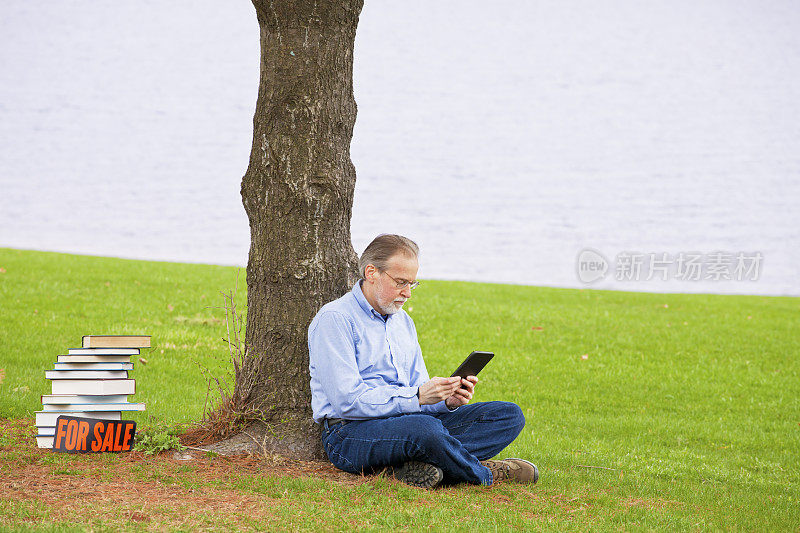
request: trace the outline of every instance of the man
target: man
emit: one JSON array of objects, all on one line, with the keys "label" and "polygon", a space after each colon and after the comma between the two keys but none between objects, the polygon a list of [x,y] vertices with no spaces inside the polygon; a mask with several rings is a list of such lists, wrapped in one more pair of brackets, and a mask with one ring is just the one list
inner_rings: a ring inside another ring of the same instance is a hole
[{"label": "man", "polygon": [[309,327],[310,373],[314,421],[323,425],[322,440],[326,454],[335,466],[351,473],[372,472],[388,467],[394,476],[412,485],[430,488],[443,481],[491,485],[505,479],[536,483],[539,471],[531,462],[514,458],[498,461],[488,461],[516,438],[525,422],[521,409],[511,402],[491,402],[469,404],[478,380],[475,376],[429,379],[422,356],[414,323],[402,308],[417,285],[418,246],[410,239],[397,235],[380,235],[366,248],[359,262],[360,279],[349,293],[321,308]]}]

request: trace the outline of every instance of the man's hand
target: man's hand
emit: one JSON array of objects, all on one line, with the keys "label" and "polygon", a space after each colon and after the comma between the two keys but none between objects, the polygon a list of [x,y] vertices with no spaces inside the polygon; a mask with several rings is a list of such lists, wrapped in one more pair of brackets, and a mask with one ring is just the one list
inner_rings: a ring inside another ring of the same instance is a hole
[{"label": "man's hand", "polygon": [[419,405],[435,404],[441,401],[452,397],[461,386],[461,379],[457,376],[448,378],[438,377],[434,377],[419,387]]},{"label": "man's hand", "polygon": [[461,386],[457,389],[453,395],[446,399],[445,404],[449,409],[454,409],[460,406],[465,405],[472,399],[474,392],[474,388],[478,381],[478,378],[474,376],[469,376],[466,378],[461,380]]}]

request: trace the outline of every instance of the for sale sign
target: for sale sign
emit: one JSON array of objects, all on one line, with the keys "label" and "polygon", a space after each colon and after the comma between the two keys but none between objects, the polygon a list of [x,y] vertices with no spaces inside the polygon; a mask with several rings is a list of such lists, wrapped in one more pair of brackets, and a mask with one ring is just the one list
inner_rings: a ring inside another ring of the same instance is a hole
[{"label": "for sale sign", "polygon": [[130,451],[133,445],[136,425],[134,421],[103,420],[62,415],[57,418],[53,447],[54,451],[70,453],[111,452],[121,452]]}]

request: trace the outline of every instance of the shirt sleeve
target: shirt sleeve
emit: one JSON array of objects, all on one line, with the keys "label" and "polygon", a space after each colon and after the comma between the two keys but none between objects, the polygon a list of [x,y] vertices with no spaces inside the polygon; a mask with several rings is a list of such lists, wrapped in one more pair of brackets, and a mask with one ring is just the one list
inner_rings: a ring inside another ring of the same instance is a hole
[{"label": "shirt sleeve", "polygon": [[310,363],[325,395],[333,410],[339,417],[354,420],[384,417],[421,411],[415,386],[405,387],[385,384],[379,385],[365,382],[360,375],[356,358],[356,337],[350,321],[342,314],[332,311],[319,315],[315,329],[309,332],[309,343]]},{"label": "shirt sleeve", "polygon": [[[430,379],[422,355],[421,347],[417,340],[415,353],[412,362],[410,374],[411,383],[416,389]],[[434,404],[426,404],[420,406],[421,412],[428,413],[442,413],[456,411],[458,407],[452,410],[448,408],[444,400]],[[411,320],[411,326],[414,331],[414,338],[417,339],[415,326]]]}]

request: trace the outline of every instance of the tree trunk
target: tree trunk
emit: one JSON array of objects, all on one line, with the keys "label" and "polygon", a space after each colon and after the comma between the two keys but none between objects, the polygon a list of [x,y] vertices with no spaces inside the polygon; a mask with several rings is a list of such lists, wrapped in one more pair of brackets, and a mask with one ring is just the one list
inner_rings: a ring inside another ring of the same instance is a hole
[{"label": "tree trunk", "polygon": [[308,366],[307,327],[320,307],[348,291],[357,278],[357,258],[351,244],[350,223],[356,174],[349,154],[356,113],[352,79],[354,39],[363,0],[253,0],[260,26],[261,44],[261,75],[254,121],[254,136],[248,169],[242,180],[241,194],[250,225],[251,241],[247,270],[248,308],[245,337],[248,353],[236,384],[240,392],[249,395],[247,403],[262,411],[264,420],[260,434],[268,449],[285,455],[308,458],[322,457],[319,433],[311,418],[311,401]]}]

